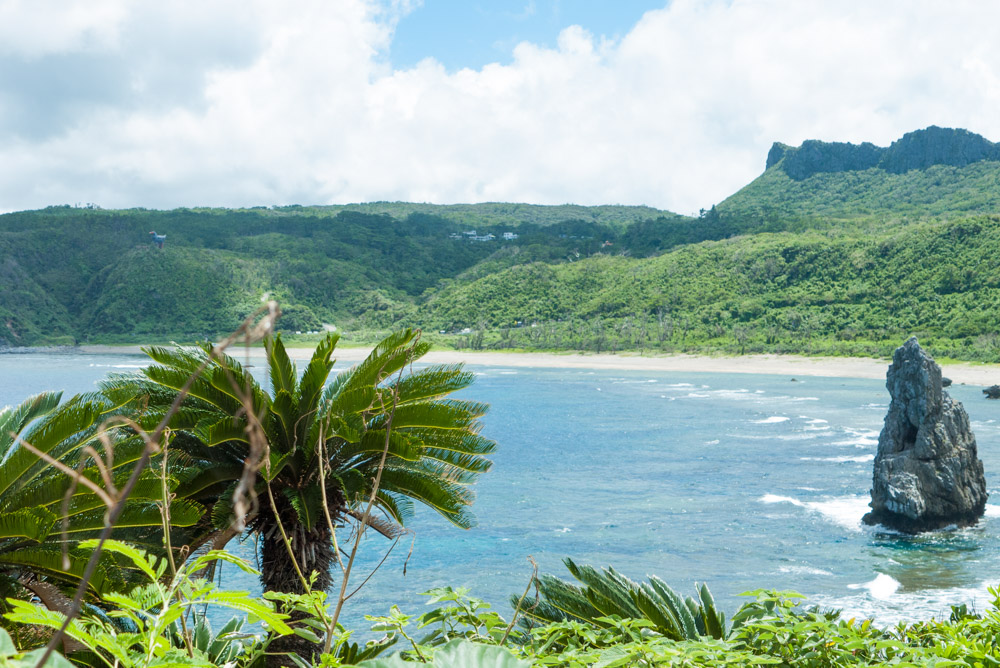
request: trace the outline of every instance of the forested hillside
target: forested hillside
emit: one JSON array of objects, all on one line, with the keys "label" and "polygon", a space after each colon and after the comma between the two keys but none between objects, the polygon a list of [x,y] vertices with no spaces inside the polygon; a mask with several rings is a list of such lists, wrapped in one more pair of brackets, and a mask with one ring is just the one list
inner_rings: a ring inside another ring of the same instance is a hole
[{"label": "forested hillside", "polygon": [[[384,205],[406,217],[334,207],[292,207],[239,210],[191,209],[160,211],[57,207],[0,216],[0,344],[11,346],[174,337],[187,340],[214,336],[233,328],[266,297],[278,298],[284,308],[283,327],[294,331],[319,330],[324,322],[386,328],[412,315],[420,295],[480,264],[497,269],[523,262],[558,262],[592,255],[603,247],[621,249],[615,243],[638,221],[653,229],[689,219],[643,207],[549,207],[509,205],[500,225],[501,205],[483,205],[486,220],[475,227],[401,205]],[[163,249],[152,244],[150,230],[167,236]],[[415,209],[446,213],[453,208],[414,204]],[[656,250],[642,242],[635,249],[640,255]],[[504,231],[517,238],[503,239]]]},{"label": "forested hillside", "polygon": [[[913,332],[940,355],[996,360],[1000,351],[1000,147],[970,132],[933,128],[910,133],[888,147],[809,141],[798,147],[774,144],[761,177],[693,219],[645,207],[538,206],[519,204],[437,205],[389,203],[318,207],[106,211],[65,207],[0,215],[0,344],[9,346],[96,341],[195,340],[228,331],[268,296],[281,301],[285,330],[308,332],[333,324],[363,339],[400,324],[447,332],[444,339],[461,346],[607,350],[625,349],[767,351],[883,355]],[[149,230],[168,235],[162,250],[151,243]]]},{"label": "forested hillside", "polygon": [[430,299],[426,311],[433,327],[454,328],[467,322],[498,332],[483,345],[601,350],[640,349],[742,352],[802,352],[822,354],[888,355],[908,334],[916,334],[938,354],[967,359],[997,359],[1000,341],[996,333],[1000,306],[1000,217],[984,216],[960,220],[914,224],[879,236],[817,233],[752,235],[688,246],[648,259],[603,256],[571,264],[517,266],[467,284],[457,284]]}]

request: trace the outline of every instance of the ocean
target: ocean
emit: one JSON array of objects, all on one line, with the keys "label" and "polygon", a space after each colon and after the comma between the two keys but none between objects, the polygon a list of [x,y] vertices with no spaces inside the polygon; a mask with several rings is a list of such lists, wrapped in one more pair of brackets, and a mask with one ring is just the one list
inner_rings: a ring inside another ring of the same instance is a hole
[{"label": "ocean", "polygon": [[[731,615],[744,599],[740,593],[759,588],[798,591],[812,604],[843,610],[844,616],[873,617],[880,623],[948,616],[950,605],[965,603],[982,613],[992,600],[987,588],[1000,582],[1000,402],[986,400],[978,386],[953,386],[949,391],[969,412],[993,500],[979,526],[907,537],[859,523],[868,503],[874,453],[889,398],[883,381],[770,375],[513,368],[471,365],[477,381],[462,395],[492,404],[482,432],[499,443],[492,470],[477,483],[476,529],[458,530],[427,509],[419,508],[406,536],[347,607],[344,620],[349,628],[367,629],[363,614],[385,614],[394,603],[407,615],[425,612],[422,592],[441,585],[461,586],[509,616],[508,596],[523,592],[531,574],[530,555],[543,571],[570,579],[561,560],[613,567],[636,580],[655,573],[683,594],[694,594],[694,582],[707,582],[721,608]],[[106,373],[142,367],[143,356],[65,354],[0,354],[0,406],[16,403],[40,390],[90,391]],[[375,535],[365,540],[353,581],[360,584],[391,544]],[[257,590],[255,580],[227,568],[223,573],[223,587]],[[250,539],[231,550],[253,560],[254,546]]]}]

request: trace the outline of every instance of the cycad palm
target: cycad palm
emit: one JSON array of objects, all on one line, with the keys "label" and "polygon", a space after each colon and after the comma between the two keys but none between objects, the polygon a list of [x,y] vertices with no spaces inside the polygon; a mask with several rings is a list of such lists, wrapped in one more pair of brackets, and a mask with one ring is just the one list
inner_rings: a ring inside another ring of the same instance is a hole
[{"label": "cycad palm", "polygon": [[[568,558],[563,561],[570,572],[583,586],[575,585],[550,575],[542,575],[534,581],[542,598],[533,605],[522,608],[529,624],[576,620],[602,626],[608,626],[607,617],[617,616],[622,618],[645,619],[651,622],[657,631],[674,640],[693,640],[705,635],[720,639],[727,635],[725,615],[717,610],[713,597],[705,583],[697,587],[699,598],[682,597],[661,579],[651,575],[648,582],[636,583],[610,567],[599,571],[589,566],[580,566]],[[510,600],[515,607],[519,607],[520,601],[516,596]]]},{"label": "cycad palm", "polygon": [[[52,586],[76,586],[82,575],[90,552],[75,549],[76,542],[97,536],[104,527],[106,504],[98,494],[79,483],[74,487],[71,478],[32,452],[25,443],[71,469],[79,467],[84,477],[103,487],[102,475],[84,448],[89,445],[101,448],[96,436],[102,416],[111,408],[97,398],[76,397],[59,407],[61,393],[43,393],[28,399],[16,407],[0,408],[0,580],[9,586],[19,582],[44,598],[55,594]],[[150,470],[139,480],[122,511],[115,536],[145,543],[153,550],[162,550],[162,518],[157,503],[163,496],[162,481]],[[108,436],[115,441],[114,458],[109,473],[112,483],[121,488],[145,445],[139,438],[114,433]],[[93,594],[115,584],[119,574],[112,559],[104,557],[88,587]],[[173,507],[173,523],[178,526],[193,526],[204,513],[204,508],[190,501],[182,501]],[[68,561],[63,559],[62,549],[68,549]]]},{"label": "cycad palm", "polygon": [[[494,450],[495,443],[479,435],[479,419],[488,408],[480,403],[443,398],[469,385],[474,377],[459,366],[432,366],[399,376],[399,372],[428,351],[415,332],[406,329],[383,340],[365,361],[330,380],[337,335],[328,335],[316,349],[300,378],[279,337],[265,341],[271,393],[265,391],[244,367],[231,358],[212,359],[208,349],[145,349],[155,362],[139,376],[120,376],[105,382],[104,392],[142,410],[141,421],[156,422],[190,376],[209,360],[172,423],[175,448],[182,448],[202,472],[180,485],[179,494],[214,504],[212,515],[214,530],[225,531],[234,520],[247,519],[249,528],[260,536],[262,582],[266,590],[300,592],[305,590],[281,536],[285,531],[302,574],[317,573],[316,587],[327,589],[333,582],[329,571],[336,557],[323,499],[335,526],[358,516],[369,496],[386,441],[386,429],[391,415],[388,454],[374,503],[388,519],[402,524],[411,513],[414,500],[424,503],[461,528],[473,525],[467,508],[474,498],[468,486],[492,464],[485,456]],[[233,500],[245,466],[253,463],[254,422],[258,423],[268,451],[253,488],[259,508],[255,515],[244,518],[234,516],[244,511]]]}]

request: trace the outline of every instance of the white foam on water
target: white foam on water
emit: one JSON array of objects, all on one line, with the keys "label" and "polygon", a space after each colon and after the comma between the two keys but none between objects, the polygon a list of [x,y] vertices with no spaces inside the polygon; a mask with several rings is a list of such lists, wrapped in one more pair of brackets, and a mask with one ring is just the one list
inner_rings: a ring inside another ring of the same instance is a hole
[{"label": "white foam on water", "polygon": [[992,504],[986,504],[984,515],[988,517],[1000,517],[1000,506]]},{"label": "white foam on water", "polygon": [[705,440],[704,445],[716,445],[720,443],[720,439],[716,439],[714,440],[706,441]]},{"label": "white foam on water", "polygon": [[844,431],[848,438],[832,442],[832,445],[839,446],[852,446],[860,448],[865,448],[877,445],[879,433],[873,430],[852,428],[845,428]]},{"label": "white foam on water", "polygon": [[737,400],[756,399],[757,397],[745,389],[736,389],[732,390],[726,389],[721,390],[717,390],[710,392],[717,398],[724,399]]},{"label": "white foam on water", "polygon": [[806,505],[801,501],[792,497],[776,495],[768,493],[761,497],[759,501],[766,504],[785,503],[790,503],[796,506],[803,507]]},{"label": "white foam on water", "polygon": [[784,422],[789,420],[789,417],[781,416],[772,416],[764,419],[751,421],[756,424],[774,424]]},{"label": "white foam on water", "polygon": [[710,396],[709,394],[699,393],[695,393],[693,392],[686,395],[689,398],[709,398]]},{"label": "white foam on water", "polygon": [[101,364],[91,363],[88,367],[99,368],[110,368],[133,369],[140,369],[145,368],[146,365],[140,364]]},{"label": "white foam on water", "polygon": [[823,434],[819,433],[801,432],[794,434],[787,434],[777,435],[769,438],[785,441],[802,441],[815,439]]},{"label": "white foam on water", "polygon": [[665,385],[665,387],[678,388],[693,388],[694,385],[687,383],[674,383]]},{"label": "white foam on water", "polygon": [[844,528],[860,531],[862,527],[861,519],[869,509],[870,496],[840,497],[822,501],[805,503],[806,507],[821,514],[825,519]]},{"label": "white foam on water", "polygon": [[[970,609],[981,611],[988,609],[992,598],[988,589],[995,582],[987,581],[975,586],[900,592],[897,588],[890,597],[878,598],[866,586],[877,582],[877,576],[872,582],[848,586],[860,592],[856,594],[841,596],[819,594],[809,598],[809,604],[816,604],[823,608],[841,610],[841,619],[874,619],[878,626],[887,626],[903,621],[911,622],[918,619],[948,619],[951,605],[966,604]],[[883,580],[887,588],[892,585],[887,580]]]},{"label": "white foam on water", "polygon": [[804,502],[793,497],[770,494],[766,494],[758,500],[765,504],[787,503],[810,510],[819,514],[825,519],[841,527],[857,531],[861,531],[861,519],[868,509],[869,497],[840,497],[819,501]]},{"label": "white foam on water", "polygon": [[849,584],[847,588],[854,589],[863,589],[867,590],[870,596],[877,599],[884,600],[891,598],[897,592],[901,585],[899,581],[884,573],[878,573],[874,579],[868,582],[859,584]]},{"label": "white foam on water", "polygon": [[853,439],[841,440],[832,442],[831,445],[838,446],[852,446],[858,448],[869,448],[877,445],[877,440],[865,438],[857,438]]},{"label": "white foam on water", "polygon": [[571,529],[567,527],[563,527],[562,529],[556,529],[555,532],[558,533],[567,533],[571,531]]},{"label": "white foam on water", "polygon": [[874,460],[875,455],[871,454],[855,456],[821,457],[800,457],[800,460],[805,461],[822,461],[836,463],[845,463],[849,462],[856,463],[862,463],[869,462]]},{"label": "white foam on water", "polygon": [[760,435],[740,434],[739,438],[750,440],[763,440],[772,441],[776,440],[785,441],[799,441],[814,440],[823,434],[816,432],[799,432],[788,434]]},{"label": "white foam on water", "polygon": [[[814,419],[809,419],[807,420],[808,424],[828,424],[828,421],[824,419],[816,418],[812,418]],[[804,418],[807,416],[801,416]]]},{"label": "white foam on water", "polygon": [[497,373],[500,373],[502,375],[517,375],[519,372],[515,370],[501,370]]},{"label": "white foam on water", "polygon": [[783,566],[779,568],[779,572],[784,573],[789,573],[813,575],[833,576],[832,572],[817,568],[806,566]]},{"label": "white foam on water", "polygon": [[805,431],[827,431],[831,429],[831,427],[827,425],[811,424],[807,424],[804,428]]}]

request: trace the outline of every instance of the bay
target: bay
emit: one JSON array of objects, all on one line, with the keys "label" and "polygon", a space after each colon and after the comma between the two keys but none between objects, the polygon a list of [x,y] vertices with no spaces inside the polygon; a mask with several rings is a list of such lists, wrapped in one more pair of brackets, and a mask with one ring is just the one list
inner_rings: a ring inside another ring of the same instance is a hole
[{"label": "bay", "polygon": [[[419,508],[404,538],[347,608],[346,625],[364,630],[363,614],[385,614],[393,603],[412,615],[425,610],[419,592],[441,585],[464,586],[508,615],[508,596],[522,593],[531,575],[530,554],[545,572],[567,577],[562,558],[600,566],[611,565],[635,580],[656,573],[683,594],[692,594],[694,582],[707,582],[723,608],[731,614],[742,600],[739,593],[758,588],[794,590],[807,595],[810,603],[842,609],[848,616],[874,616],[880,623],[947,616],[951,604],[967,603],[982,612],[991,600],[986,587],[1000,582],[1000,500],[977,527],[908,538],[859,524],[867,506],[873,455],[889,397],[882,381],[766,375],[476,367],[477,382],[463,395],[492,404],[482,432],[499,443],[493,470],[480,478],[474,509],[480,525],[466,532],[455,528],[427,509]],[[138,356],[36,353],[0,355],[0,406],[16,403],[40,390],[91,391],[106,373],[142,368],[146,359]],[[992,496],[1000,475],[1000,403],[985,400],[978,386],[955,386],[949,390],[969,411]],[[383,538],[366,538],[355,582],[361,582],[390,546]],[[255,580],[226,568],[223,586],[257,590]],[[254,546],[248,541],[231,549],[252,560]]]}]

